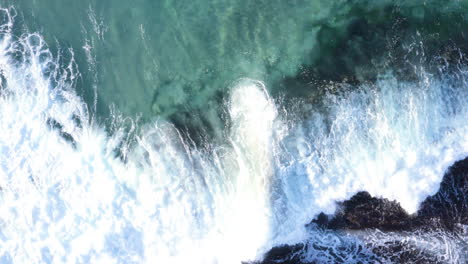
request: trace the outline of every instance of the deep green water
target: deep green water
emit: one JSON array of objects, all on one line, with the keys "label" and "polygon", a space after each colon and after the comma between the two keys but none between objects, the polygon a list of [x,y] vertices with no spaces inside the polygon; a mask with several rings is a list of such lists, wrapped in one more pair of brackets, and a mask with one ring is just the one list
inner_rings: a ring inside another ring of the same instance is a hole
[{"label": "deep green water", "polygon": [[[239,78],[250,78],[263,81],[272,94],[308,98],[317,93],[322,81],[372,81],[377,74],[389,69],[409,76],[413,69],[405,70],[405,62],[425,64],[431,57],[416,56],[410,50],[438,54],[451,45],[459,49],[466,49],[467,41],[468,1],[357,1],[299,0],[217,1],[103,0],[1,0],[1,6],[14,6],[18,14],[17,20],[30,31],[39,31],[57,54],[59,49],[65,58],[70,57],[68,49],[72,49],[82,78],[76,87],[99,118],[108,117],[111,104],[125,116],[141,116],[142,120],[169,119],[179,125],[218,131],[223,125],[220,108],[227,92]],[[417,47],[419,42],[424,43],[424,48]]]}]

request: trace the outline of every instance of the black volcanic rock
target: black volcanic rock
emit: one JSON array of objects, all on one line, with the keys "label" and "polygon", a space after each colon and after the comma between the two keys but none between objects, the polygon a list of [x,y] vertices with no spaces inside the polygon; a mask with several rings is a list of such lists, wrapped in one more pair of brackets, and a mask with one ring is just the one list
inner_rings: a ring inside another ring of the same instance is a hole
[{"label": "black volcanic rock", "polygon": [[355,229],[376,228],[387,231],[399,230],[405,227],[410,220],[410,216],[405,212],[397,202],[378,198],[371,197],[369,193],[365,192],[359,192],[350,199],[339,204],[339,209],[332,220],[328,223],[327,228],[332,229]]},{"label": "black volcanic rock", "polygon": [[311,264],[313,263],[302,262],[300,254],[295,254],[295,253],[300,251],[306,246],[303,244],[298,244],[291,246],[287,245],[276,247],[272,249],[265,255],[264,260],[260,263],[265,264],[275,264],[279,263],[286,264],[296,264],[300,263],[307,264]]},{"label": "black volcanic rock", "polygon": [[372,197],[368,192],[359,192],[348,200],[338,203],[338,208],[334,216],[330,218],[322,213],[317,216],[312,222],[323,228],[335,230],[356,230],[370,228],[375,228],[385,231],[394,231],[413,230],[423,227],[427,229],[428,225],[441,224],[443,228],[452,230],[456,224],[468,224],[468,158],[468,157],[457,162],[450,167],[445,174],[442,181],[438,192],[432,196],[430,196],[423,201],[418,212],[414,215],[408,215],[398,202],[385,199]]},{"label": "black volcanic rock", "polygon": [[[384,232],[393,232],[397,231],[408,232],[420,235],[429,232],[448,232],[457,236],[457,224],[468,225],[468,156],[466,158],[455,163],[446,171],[437,193],[425,199],[417,213],[411,216],[395,201],[372,197],[368,192],[359,192],[348,200],[338,203],[338,208],[334,216],[329,216],[321,213],[308,225],[315,225],[327,232],[353,230],[378,229]],[[394,263],[446,263],[435,256],[422,252],[407,241],[396,241],[387,241],[382,245],[367,245],[375,256]],[[263,261],[257,264],[270,264],[274,263],[291,264],[311,264],[303,261],[301,252],[305,247],[310,246],[308,242],[299,244],[276,247],[266,253]],[[329,252],[330,248],[313,248]],[[382,263],[377,259],[373,259],[371,263]],[[336,263],[346,263],[340,260]]]},{"label": "black volcanic rock", "polygon": [[449,168],[441,183],[439,191],[434,195],[429,197],[422,203],[418,212],[418,219],[422,221],[426,219],[438,219],[446,228],[453,229],[455,223],[468,224],[468,157],[463,160],[457,162]]}]

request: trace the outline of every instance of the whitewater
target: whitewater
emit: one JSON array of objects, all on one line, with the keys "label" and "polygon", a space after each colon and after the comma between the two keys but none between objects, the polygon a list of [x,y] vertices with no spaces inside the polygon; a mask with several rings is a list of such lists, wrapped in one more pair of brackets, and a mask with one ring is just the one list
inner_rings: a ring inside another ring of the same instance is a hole
[{"label": "whitewater", "polygon": [[[399,81],[391,72],[380,75],[376,82],[352,87],[343,86],[341,92],[328,92],[318,105],[305,100],[288,107],[282,104],[281,98],[272,98],[262,80],[241,79],[232,84],[225,105],[224,142],[196,144],[169,122],[159,118],[143,126],[116,112],[111,116],[113,128],[110,132],[100,123],[74,89],[80,74],[73,57],[73,49],[68,50],[71,60],[53,54],[39,33],[26,33],[18,37],[13,34],[14,16],[9,9],[1,9],[7,19],[0,27],[0,190],[0,263],[236,263],[259,260],[265,252],[275,245],[311,240],[329,245],[362,243],[359,237],[342,237],[308,229],[304,226],[320,212],[333,213],[336,201],[347,199],[357,192],[364,190],[375,196],[396,200],[410,213],[414,213],[425,198],[436,192],[445,170],[456,161],[468,156],[468,71],[462,67],[456,72],[436,76],[422,70],[417,81]],[[456,258],[463,249],[453,245],[451,254]]]}]

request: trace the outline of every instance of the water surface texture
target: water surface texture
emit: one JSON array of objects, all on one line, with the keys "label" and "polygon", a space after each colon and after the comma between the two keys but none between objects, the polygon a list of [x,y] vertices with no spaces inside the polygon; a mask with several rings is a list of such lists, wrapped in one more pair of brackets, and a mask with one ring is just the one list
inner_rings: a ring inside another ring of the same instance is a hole
[{"label": "water surface texture", "polygon": [[456,231],[386,233],[375,230],[354,233],[325,231],[308,223],[320,213],[334,214],[337,201],[348,199],[358,191],[366,191],[375,196],[397,201],[409,213],[416,213],[423,199],[437,192],[446,168],[468,156],[468,65],[465,55],[468,51],[468,1],[313,1],[260,0],[254,1],[72,0],[0,0],[0,263],[237,263],[261,261],[265,253],[275,246],[309,241],[301,254],[304,263],[392,263],[392,255],[376,255],[375,250],[396,241],[405,241],[442,263],[466,263],[467,222],[460,222]]}]

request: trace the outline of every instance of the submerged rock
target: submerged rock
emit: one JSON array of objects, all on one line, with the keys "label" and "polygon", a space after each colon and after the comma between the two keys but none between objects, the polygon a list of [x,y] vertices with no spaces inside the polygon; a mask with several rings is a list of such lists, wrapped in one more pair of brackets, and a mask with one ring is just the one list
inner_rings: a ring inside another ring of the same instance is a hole
[{"label": "submerged rock", "polygon": [[[467,182],[468,176],[468,157],[453,164],[445,173],[438,192],[424,200],[416,214],[410,215],[402,208],[398,202],[386,199],[373,197],[368,192],[359,192],[348,200],[338,203],[338,208],[335,214],[331,216],[321,213],[308,225],[313,225],[324,232],[342,232],[346,233],[376,231],[372,234],[375,238],[365,245],[370,253],[369,261],[373,263],[448,263],[446,259],[431,255],[415,246],[410,239],[398,239],[398,234],[413,234],[423,239],[428,234],[447,234],[459,239],[466,240],[462,237],[466,235],[462,225],[468,225],[468,186]],[[265,254],[263,261],[256,264],[264,264],[279,263],[288,264],[292,263],[299,264],[324,263],[324,261],[312,261],[308,258],[304,258],[302,253],[306,247],[314,247],[314,250],[325,252],[333,257],[333,262],[344,263],[348,262],[333,252],[334,249],[317,247],[313,240],[299,244],[275,247]],[[366,252],[366,249],[353,249],[354,253],[361,250]],[[461,264],[466,259],[462,255]],[[432,243],[429,238],[428,243]],[[433,238],[438,239],[437,235]]]}]

